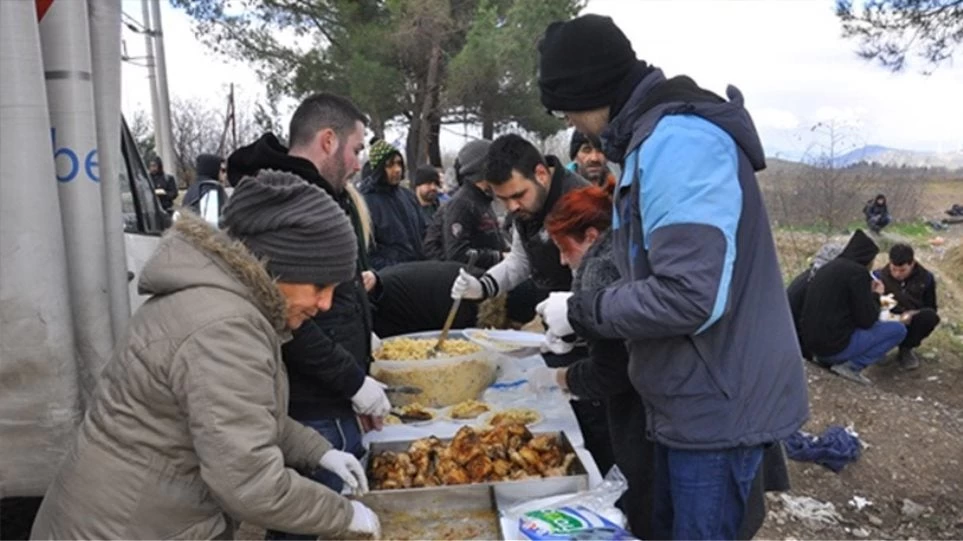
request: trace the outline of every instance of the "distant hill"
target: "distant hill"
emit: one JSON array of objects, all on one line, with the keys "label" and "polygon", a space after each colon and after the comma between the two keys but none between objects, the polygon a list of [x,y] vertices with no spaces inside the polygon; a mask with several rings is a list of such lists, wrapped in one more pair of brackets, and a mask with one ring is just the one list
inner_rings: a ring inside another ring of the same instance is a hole
[{"label": "distant hill", "polygon": [[963,151],[937,153],[897,149],[876,145],[869,145],[854,150],[836,158],[835,165],[839,167],[845,167],[863,162],[870,163],[876,163],[887,166],[932,167],[941,167],[949,169],[958,169],[963,168]]},{"label": "distant hill", "polygon": [[[835,167],[846,167],[861,163],[874,163],[889,167],[914,167],[945,168],[949,170],[963,169],[963,151],[949,152],[929,152],[898,149],[877,145],[868,145],[853,150],[838,157],[834,161]],[[788,163],[808,161],[789,152],[777,152],[778,158],[768,157],[768,161],[784,162]]]}]

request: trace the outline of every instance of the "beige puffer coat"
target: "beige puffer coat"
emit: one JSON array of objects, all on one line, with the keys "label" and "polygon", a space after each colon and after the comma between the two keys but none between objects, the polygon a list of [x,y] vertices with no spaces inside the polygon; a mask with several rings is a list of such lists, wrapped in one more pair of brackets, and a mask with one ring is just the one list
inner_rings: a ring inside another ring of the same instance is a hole
[{"label": "beige puffer coat", "polygon": [[32,538],[117,539],[232,538],[235,519],[289,532],[331,536],[344,535],[352,516],[350,502],[323,486],[298,474],[292,467],[312,469],[330,447],[326,439],[287,417],[288,383],[280,352],[285,318],[285,301],[260,263],[242,246],[193,217],[180,219],[147,263],[139,283],[142,293],[154,295],[131,318],[128,331],[102,374],[95,396],[80,426],[77,435],[45,497],[33,527]]}]

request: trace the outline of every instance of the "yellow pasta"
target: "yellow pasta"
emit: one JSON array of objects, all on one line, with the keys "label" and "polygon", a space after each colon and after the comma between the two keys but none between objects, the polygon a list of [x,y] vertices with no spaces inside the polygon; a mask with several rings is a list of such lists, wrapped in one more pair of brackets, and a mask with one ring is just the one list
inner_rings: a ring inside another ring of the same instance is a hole
[{"label": "yellow pasta", "polygon": [[[374,359],[383,361],[387,360],[396,361],[410,361],[427,360],[429,351],[437,344],[437,339],[394,338],[384,341],[382,347],[374,353]],[[481,347],[471,342],[461,339],[450,339],[445,342],[435,358],[441,358],[473,354],[481,351]]]}]

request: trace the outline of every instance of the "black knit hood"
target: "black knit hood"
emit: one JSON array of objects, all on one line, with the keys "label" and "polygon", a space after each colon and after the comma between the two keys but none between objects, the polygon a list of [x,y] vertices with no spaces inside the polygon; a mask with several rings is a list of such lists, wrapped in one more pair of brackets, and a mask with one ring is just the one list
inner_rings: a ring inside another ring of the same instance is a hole
[{"label": "black knit hood", "polygon": [[838,257],[855,262],[863,266],[867,266],[875,259],[879,252],[879,248],[874,241],[861,230],[856,230],[843,250]]}]

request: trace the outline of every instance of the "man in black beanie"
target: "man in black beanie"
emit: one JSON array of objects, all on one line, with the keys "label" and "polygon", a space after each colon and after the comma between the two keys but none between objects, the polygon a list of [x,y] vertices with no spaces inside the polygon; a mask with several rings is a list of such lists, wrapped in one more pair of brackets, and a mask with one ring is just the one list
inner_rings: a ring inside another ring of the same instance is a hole
[{"label": "man in black beanie", "polygon": [[539,45],[539,85],[543,106],[587,135],[600,137],[606,157],[622,166],[613,215],[613,255],[623,281],[604,290],[552,295],[538,309],[552,335],[625,340],[630,353],[629,376],[649,412],[648,429],[656,447],[652,539],[735,539],[747,513],[750,489],[766,449],[798,430],[809,416],[806,381],[768,219],[754,172],[766,167],[763,150],[739,91],[730,85],[727,102],[684,76],[667,79],[660,70],[637,58],[629,41],[609,17],[590,15],[549,25]]},{"label": "man in black beanie", "polygon": [[430,224],[433,220],[436,213],[439,207],[439,193],[441,190],[441,180],[439,172],[434,166],[426,164],[417,168],[413,176],[412,182],[415,194],[425,219],[425,224]]},{"label": "man in black beanie", "polygon": [[600,139],[596,136],[589,136],[575,130],[570,141],[569,156],[572,161],[568,168],[596,185],[603,186],[610,182],[614,184],[615,178],[607,167],[607,159],[603,151]]}]

